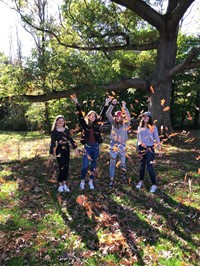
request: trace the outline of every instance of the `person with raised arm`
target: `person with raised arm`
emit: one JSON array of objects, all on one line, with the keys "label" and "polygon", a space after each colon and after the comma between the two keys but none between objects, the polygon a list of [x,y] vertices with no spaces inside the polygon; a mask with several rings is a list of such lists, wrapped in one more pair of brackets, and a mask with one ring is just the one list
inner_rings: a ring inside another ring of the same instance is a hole
[{"label": "person with raised arm", "polygon": [[90,163],[90,171],[89,186],[92,191],[94,189],[94,185],[93,181],[97,166],[97,160],[99,156],[99,146],[102,142],[102,136],[100,128],[105,116],[105,114],[108,108],[109,103],[112,99],[110,97],[106,98],[105,104],[99,116],[97,114],[94,110],[89,111],[85,117],[84,116],[77,98],[76,95],[71,95],[72,102],[73,101],[76,105],[78,116],[79,122],[82,128],[81,142],[84,146],[83,153],[83,159],[81,172],[81,176],[80,189],[85,189],[85,181],[88,170],[89,165]]},{"label": "person with raised arm", "polygon": [[110,135],[110,163],[109,170],[110,180],[109,187],[113,187],[114,183],[115,167],[116,167],[117,157],[119,157],[123,180],[127,180],[126,169],[126,142],[128,139],[128,130],[130,126],[130,121],[131,119],[130,114],[126,106],[126,102],[122,100],[122,110],[116,111],[112,116],[112,112],[114,108],[117,103],[117,99],[113,99],[111,104],[108,109],[106,113],[106,115],[112,126],[111,132]]}]

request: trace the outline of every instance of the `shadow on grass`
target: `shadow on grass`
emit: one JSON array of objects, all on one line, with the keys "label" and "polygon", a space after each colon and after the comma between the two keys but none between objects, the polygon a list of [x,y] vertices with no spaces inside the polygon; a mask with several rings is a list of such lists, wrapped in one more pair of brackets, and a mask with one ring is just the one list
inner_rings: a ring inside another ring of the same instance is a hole
[{"label": "shadow on grass", "polygon": [[[162,191],[162,186],[168,184],[168,177],[159,180],[160,190],[157,195],[151,195],[144,190],[136,191],[133,187],[138,180],[131,180],[130,185],[121,183],[121,177],[119,171],[116,171],[116,187],[111,190],[108,187],[109,178],[108,175],[108,163],[109,157],[107,153],[102,152],[101,157],[98,163],[100,177],[95,179],[96,190],[91,191],[87,188],[84,192],[79,190],[79,180],[81,165],[81,158],[71,158],[69,183],[71,189],[71,193],[62,195],[57,194],[57,184],[53,182],[49,182],[52,178],[52,172],[44,166],[44,159],[38,156],[30,160],[12,161],[7,164],[2,162],[1,166],[10,167],[15,176],[11,175],[4,179],[18,181],[19,188],[18,216],[22,215],[31,222],[26,224],[23,230],[29,230],[33,222],[36,229],[39,225],[41,221],[49,211],[47,206],[54,208],[59,212],[68,228],[80,237],[80,241],[83,245],[82,252],[87,250],[94,252],[95,261],[101,260],[100,255],[105,256],[110,253],[115,255],[118,261],[122,260],[125,258],[131,263],[136,263],[139,265],[145,265],[148,258],[148,250],[149,246],[155,246],[161,244],[165,245],[165,241],[170,245],[176,246],[181,251],[186,254],[186,257],[190,256],[191,264],[199,260],[198,250],[198,242],[195,238],[199,231],[199,211],[195,208],[173,200],[171,196]],[[174,169],[180,168],[183,173],[188,170],[187,165],[182,163],[187,158],[194,158],[197,153],[191,150],[186,153],[177,154],[173,159],[176,160],[176,164],[172,164]],[[16,234],[13,232],[18,229],[18,224],[12,221],[12,216],[1,229],[4,233],[8,233],[10,227],[11,233],[10,237],[15,243]],[[133,154],[131,162],[127,161],[127,173],[131,178],[138,175],[137,170],[137,158]],[[155,168],[157,172],[164,172],[168,158],[164,158],[161,165],[157,164]],[[196,163],[191,167],[191,171],[195,171]],[[67,211],[68,215],[63,210],[64,206]],[[33,238],[36,236],[36,231],[34,230]],[[18,256],[12,249],[12,254]],[[61,202],[58,201],[58,197],[61,197]],[[83,257],[83,252],[79,255]],[[95,253],[98,254],[95,258]],[[62,251],[60,253],[62,257]]]}]

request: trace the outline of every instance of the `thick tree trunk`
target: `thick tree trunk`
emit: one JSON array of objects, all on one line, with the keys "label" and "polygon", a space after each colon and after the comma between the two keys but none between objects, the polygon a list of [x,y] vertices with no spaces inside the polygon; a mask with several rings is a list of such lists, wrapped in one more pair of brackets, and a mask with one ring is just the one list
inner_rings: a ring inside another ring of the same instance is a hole
[{"label": "thick tree trunk", "polygon": [[154,91],[150,90],[151,95],[149,98],[149,108],[153,115],[154,120],[158,120],[156,124],[159,128],[163,128],[164,133],[171,133],[173,130],[171,122],[170,107],[171,98],[172,84],[172,78],[168,77],[168,72],[175,64],[177,46],[176,41],[177,43],[177,34],[178,30],[174,30],[173,32],[167,32],[161,33],[160,38],[160,42],[158,47],[157,62],[157,68],[155,71],[153,79],[151,83],[153,87]]}]

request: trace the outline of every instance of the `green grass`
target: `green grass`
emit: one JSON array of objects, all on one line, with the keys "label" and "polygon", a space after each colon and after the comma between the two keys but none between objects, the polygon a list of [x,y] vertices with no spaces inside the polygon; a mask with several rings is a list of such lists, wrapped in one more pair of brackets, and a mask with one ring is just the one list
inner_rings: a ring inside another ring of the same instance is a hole
[{"label": "green grass", "polygon": [[135,150],[135,139],[128,139],[127,173],[130,183],[122,184],[120,169],[116,168],[115,186],[112,190],[108,188],[109,178],[109,139],[106,135],[105,142],[101,148],[101,153],[98,163],[98,171],[99,175],[95,180],[95,190],[91,192],[87,186],[84,192],[79,190],[79,179],[82,161],[80,157],[76,157],[72,150],[71,157],[69,178],[68,182],[72,192],[62,195],[57,192],[56,172],[58,167],[55,161],[50,167],[46,164],[49,149],[50,137],[38,132],[0,132],[0,250],[1,254],[0,265],[15,265],[19,266],[30,265],[95,265],[130,265],[187,266],[200,265],[199,248],[200,235],[199,231],[200,197],[199,176],[198,172],[199,162],[198,157],[200,153],[199,138],[195,137],[195,142],[185,144],[185,140],[164,145],[164,156],[156,159],[155,169],[158,177],[158,192],[154,195],[149,194],[150,180],[147,173],[145,181],[145,187],[138,192],[135,188],[138,178],[139,167]]}]

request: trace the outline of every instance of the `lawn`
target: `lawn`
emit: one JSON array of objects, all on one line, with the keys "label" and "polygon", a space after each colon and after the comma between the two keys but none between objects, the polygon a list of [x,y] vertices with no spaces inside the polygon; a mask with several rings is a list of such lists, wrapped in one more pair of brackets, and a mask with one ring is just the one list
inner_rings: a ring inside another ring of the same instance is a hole
[{"label": "lawn", "polygon": [[135,136],[130,136],[127,147],[127,174],[129,178],[128,182],[123,182],[118,168],[116,172],[116,180],[114,188],[108,188],[109,180],[109,138],[105,135],[105,141],[101,148],[101,153],[98,163],[98,175],[95,179],[95,191],[90,191],[87,185],[84,191],[79,190],[79,180],[82,161],[81,157],[76,157],[73,151],[71,152],[70,173],[68,183],[71,193],[58,194],[56,178],[57,166],[56,161],[51,165],[47,164],[50,137],[39,132],[0,132],[0,265],[20,266],[25,265],[96,265],[100,266],[129,265],[192,266],[200,264],[200,172],[200,133],[193,131],[176,140],[172,138],[162,146],[164,154],[162,158],[156,158],[155,164],[158,180],[158,190],[156,194],[149,194],[150,180],[146,174],[145,187],[139,191],[135,189],[138,179],[138,160],[135,151]]}]

